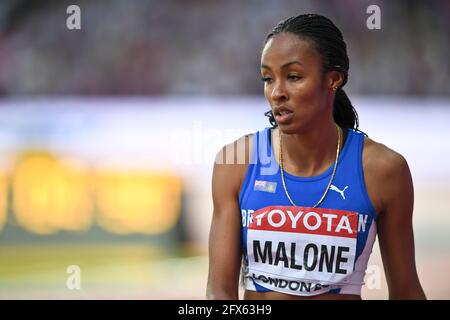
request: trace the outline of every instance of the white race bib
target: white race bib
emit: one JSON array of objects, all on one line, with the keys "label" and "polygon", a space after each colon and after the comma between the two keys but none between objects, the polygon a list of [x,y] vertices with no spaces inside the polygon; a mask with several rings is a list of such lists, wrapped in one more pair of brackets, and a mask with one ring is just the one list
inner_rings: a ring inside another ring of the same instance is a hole
[{"label": "white race bib", "polygon": [[272,290],[297,295],[314,295],[329,291],[332,284],[345,283],[346,278],[353,272],[355,261],[358,224],[358,213],[349,211],[317,208],[286,206],[269,206],[254,212],[247,232],[248,276],[258,284]]}]

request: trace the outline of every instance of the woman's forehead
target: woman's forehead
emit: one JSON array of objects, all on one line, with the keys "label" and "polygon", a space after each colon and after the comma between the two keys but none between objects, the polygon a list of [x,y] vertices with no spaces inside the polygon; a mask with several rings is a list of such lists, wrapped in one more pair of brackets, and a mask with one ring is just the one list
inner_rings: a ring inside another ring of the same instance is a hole
[{"label": "woman's forehead", "polygon": [[303,39],[293,34],[284,32],[271,37],[263,49],[261,57],[261,64],[275,67],[284,65],[284,64],[294,60],[298,60],[303,64],[313,64],[319,62],[320,64],[320,58],[311,44],[311,41]]}]

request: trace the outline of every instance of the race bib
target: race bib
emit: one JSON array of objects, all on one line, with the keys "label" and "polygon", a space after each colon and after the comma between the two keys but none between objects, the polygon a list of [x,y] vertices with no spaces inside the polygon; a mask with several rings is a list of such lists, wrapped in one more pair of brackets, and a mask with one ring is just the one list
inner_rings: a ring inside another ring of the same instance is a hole
[{"label": "race bib", "polygon": [[275,291],[298,295],[313,295],[329,291],[331,285],[343,282],[353,272],[355,260],[358,225],[358,213],[349,211],[319,208],[284,206],[269,206],[254,212],[251,219],[248,223],[247,240],[248,268],[248,276],[258,284]]}]

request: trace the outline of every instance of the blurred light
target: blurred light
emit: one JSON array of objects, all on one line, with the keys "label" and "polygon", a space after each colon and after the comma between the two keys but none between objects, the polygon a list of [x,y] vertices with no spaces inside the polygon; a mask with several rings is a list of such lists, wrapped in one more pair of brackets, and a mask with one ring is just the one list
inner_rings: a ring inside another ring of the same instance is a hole
[{"label": "blurred light", "polygon": [[99,224],[108,231],[119,234],[139,233],[146,234],[159,234],[168,231],[175,225],[178,220],[181,202],[181,180],[179,177],[158,172],[154,174],[137,172],[129,173],[101,172],[97,177],[96,182],[96,187],[97,203],[99,211]]},{"label": "blurred light", "polygon": [[92,202],[87,173],[80,169],[68,164],[63,163],[52,155],[46,152],[27,152],[20,157],[13,175],[13,208],[17,222],[27,230],[39,234],[50,234],[60,230],[77,231],[85,230],[90,226],[92,219]]},{"label": "blurred light", "polygon": [[7,203],[8,195],[7,197],[8,191],[8,181],[7,177],[4,173],[0,172],[0,231],[2,230],[6,222],[7,216]]}]

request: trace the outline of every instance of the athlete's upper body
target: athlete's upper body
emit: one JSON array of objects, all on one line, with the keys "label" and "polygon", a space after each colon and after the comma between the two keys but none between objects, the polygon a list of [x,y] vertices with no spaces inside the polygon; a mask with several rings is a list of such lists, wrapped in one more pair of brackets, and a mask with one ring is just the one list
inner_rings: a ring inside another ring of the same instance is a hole
[{"label": "athlete's upper body", "polygon": [[347,81],[349,66],[345,43],[340,32],[329,19],[318,15],[301,15],[283,21],[268,35],[261,55],[261,72],[264,83],[264,94],[271,107],[270,120],[272,127],[247,135],[224,147],[217,155],[213,170],[212,189],[214,210],[210,233],[207,297],[211,299],[238,299],[239,279],[242,265],[246,299],[360,299],[364,274],[376,233],[378,238],[391,299],[425,299],[416,271],[412,222],[413,202],[413,184],[408,164],[403,156],[382,144],[375,142],[357,130],[358,124],[356,112],[342,88]]}]

